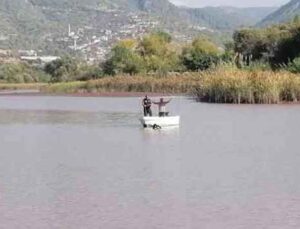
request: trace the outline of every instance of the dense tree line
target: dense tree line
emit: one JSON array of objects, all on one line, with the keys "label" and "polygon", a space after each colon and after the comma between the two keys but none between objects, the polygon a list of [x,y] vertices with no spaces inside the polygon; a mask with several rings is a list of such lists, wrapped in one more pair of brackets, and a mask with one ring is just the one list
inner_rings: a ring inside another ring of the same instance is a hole
[{"label": "dense tree line", "polygon": [[294,66],[297,62],[293,61],[300,56],[300,17],[295,17],[293,21],[283,24],[274,25],[270,27],[258,29],[243,29],[235,32],[233,36],[234,44],[234,50],[236,54],[235,59],[238,66],[244,65],[249,66],[253,62],[258,62],[256,61],[264,62],[269,64],[275,69],[281,68],[287,66]]},{"label": "dense tree line", "polygon": [[146,73],[151,73],[166,74],[167,72],[171,72],[194,71],[205,70],[218,63],[221,56],[217,46],[206,38],[197,38],[192,43],[185,46],[172,42],[172,38],[169,34],[162,32],[157,32],[149,35],[140,40],[125,40],[118,43],[112,50],[111,56],[103,65],[103,70],[105,74],[113,75],[125,73],[129,74]]},{"label": "dense tree line", "polygon": [[97,65],[90,66],[74,58],[68,57],[70,56],[66,56],[61,58],[47,64],[43,67],[39,67],[30,65],[25,63],[0,63],[0,83],[33,83],[37,82],[54,83],[58,82],[79,81],[84,81],[98,78],[103,77],[103,72],[101,68]]},{"label": "dense tree line", "polygon": [[164,32],[155,32],[136,40],[132,39],[122,40],[113,47],[109,56],[106,61],[98,65],[89,66],[75,58],[66,56],[47,64],[43,69],[33,67],[24,63],[10,64],[0,64],[0,82],[18,83],[41,82],[51,82],[82,81],[101,78],[108,75],[131,74],[129,75],[142,74],[157,74],[163,76],[170,72],[203,71],[214,67],[221,63],[227,62],[236,64],[238,68],[275,69],[285,69],[295,73],[300,72],[300,18],[296,17],[292,22],[272,26],[265,28],[254,28],[242,29],[234,33],[232,42],[229,42],[224,45],[224,51],[220,51],[218,46],[206,38],[199,37],[187,44],[180,44],[173,41],[171,36]]},{"label": "dense tree line", "polygon": [[50,79],[50,75],[49,75],[42,70],[36,68],[24,63],[17,63],[19,64],[11,63],[8,63],[4,64],[0,64],[0,82],[11,83],[27,83],[44,82],[48,82]]},{"label": "dense tree line", "polygon": [[107,60],[99,65],[89,66],[78,59],[68,56],[63,57],[45,65],[43,69],[38,69],[22,63],[14,64],[6,64],[0,65],[0,80],[7,82],[25,83],[30,82],[47,81],[53,83],[57,82],[78,81],[82,81],[100,78],[106,76],[112,76],[122,74],[128,74],[132,75],[139,74],[157,74],[163,76],[170,72],[199,71],[205,70],[217,65],[222,58],[222,54],[214,43],[205,38],[197,38],[189,44],[183,45],[172,41],[172,37],[167,33],[163,32],[155,32],[144,37],[138,40],[129,39],[120,41],[113,47]]}]

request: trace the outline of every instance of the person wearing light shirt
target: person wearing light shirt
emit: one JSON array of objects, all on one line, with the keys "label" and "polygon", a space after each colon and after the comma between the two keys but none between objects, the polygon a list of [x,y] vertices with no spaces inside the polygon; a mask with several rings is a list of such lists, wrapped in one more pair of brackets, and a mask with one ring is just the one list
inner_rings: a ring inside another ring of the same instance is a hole
[{"label": "person wearing light shirt", "polygon": [[166,111],[166,105],[173,99],[170,99],[166,101],[165,102],[164,98],[160,98],[159,102],[153,102],[153,104],[158,105],[159,112],[159,116],[162,117],[168,116],[169,112]]}]

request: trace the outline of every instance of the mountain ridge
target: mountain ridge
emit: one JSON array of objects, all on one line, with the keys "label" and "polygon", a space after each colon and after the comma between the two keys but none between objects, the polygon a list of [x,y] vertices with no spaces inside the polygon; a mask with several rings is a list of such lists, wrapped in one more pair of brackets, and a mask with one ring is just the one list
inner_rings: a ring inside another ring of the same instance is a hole
[{"label": "mountain ridge", "polygon": [[292,20],[295,16],[300,15],[300,0],[291,0],[291,1],[284,5],[274,12],[266,17],[257,24],[259,26],[266,26],[277,23],[283,23]]},{"label": "mountain ridge", "polygon": [[[196,27],[199,29],[193,31],[193,35],[209,31],[215,31],[219,33],[230,32],[237,28],[244,26],[252,26],[259,20],[275,9],[273,8],[247,8],[241,9],[233,7],[184,8],[176,6],[172,3],[166,0],[0,0],[0,48],[12,47],[19,48],[27,48],[52,50],[57,47],[61,48],[61,46],[52,44],[56,38],[66,32],[68,24],[74,25],[76,28],[94,26],[95,34],[101,30],[109,29],[111,23],[120,26],[115,28],[116,31],[122,29],[122,23],[129,23],[131,19],[128,18],[129,12],[133,12],[137,14],[141,14],[145,20],[156,20],[161,24],[157,27],[172,32],[185,34],[189,32],[190,28]],[[1,43],[1,38],[9,35],[9,39]],[[114,16],[118,14],[118,18]]]},{"label": "mountain ridge", "polygon": [[182,17],[190,23],[209,27],[213,29],[222,30],[233,30],[240,26],[253,26],[267,15],[268,15],[277,9],[276,7],[249,7],[241,8],[229,6],[211,7],[196,8],[177,6],[170,2],[166,0],[136,0],[139,1],[140,10],[145,10],[148,12],[155,13],[160,12],[157,14],[167,16],[174,15],[171,17]]}]

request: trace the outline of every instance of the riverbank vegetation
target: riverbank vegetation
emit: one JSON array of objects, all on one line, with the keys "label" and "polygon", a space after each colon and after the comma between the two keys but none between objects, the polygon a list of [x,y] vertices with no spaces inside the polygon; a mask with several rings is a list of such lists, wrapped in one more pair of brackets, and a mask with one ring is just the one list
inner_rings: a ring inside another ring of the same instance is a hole
[{"label": "riverbank vegetation", "polygon": [[42,88],[47,86],[49,84],[43,83],[0,83],[0,91],[4,91],[21,90],[41,90]]},{"label": "riverbank vegetation", "polygon": [[300,100],[300,21],[298,17],[291,22],[260,29],[243,29],[235,32],[233,36],[233,42],[226,43],[222,49],[204,37],[199,37],[187,44],[181,44],[174,42],[169,34],[162,32],[156,32],[148,35],[141,39],[135,40],[130,39],[121,41],[114,46],[106,61],[97,65],[90,66],[70,57],[64,57],[47,64],[42,69],[23,64],[0,64],[0,88],[5,87],[3,83],[26,83],[31,83],[46,82],[37,86],[42,91],[48,93],[80,93],[123,92],[186,93],[196,95],[199,101],[219,103],[271,103],[296,102]]},{"label": "riverbank vegetation", "polygon": [[300,39],[300,17],[295,17],[291,22],[283,24],[274,25],[270,27],[253,29],[253,28],[236,31],[233,36],[235,56],[235,63],[241,68],[245,66],[249,66],[254,63],[258,63],[268,65],[273,70],[279,70],[283,69],[294,72],[299,72],[300,69],[298,69],[300,61],[296,59],[300,57],[300,47],[299,43]]},{"label": "riverbank vegetation", "polygon": [[222,68],[199,73],[176,75],[172,75],[164,77],[154,76],[121,76],[106,78],[85,82],[63,83],[54,84],[44,88],[45,92],[56,93],[78,93],[125,92],[138,92],[171,93],[175,94],[182,93],[187,93],[196,96],[201,102],[225,103],[274,104],[290,102],[296,102],[300,101],[300,80],[299,76],[288,72],[256,71],[256,72],[234,69],[223,69]]},{"label": "riverbank vegetation", "polygon": [[250,104],[274,104],[296,102],[300,101],[300,76],[286,71],[277,71],[279,72],[258,70],[254,71],[236,70],[227,68],[226,70],[221,69],[201,75],[198,85],[194,92],[199,101],[214,103],[232,103],[239,104],[243,103]]},{"label": "riverbank vegetation", "polygon": [[[48,84],[32,84],[31,86],[39,87],[42,93],[51,94],[64,94],[66,93],[80,95],[87,94],[101,95],[101,93],[120,92],[140,92],[155,93],[178,94],[187,94],[195,96],[200,101],[214,103],[234,103],[238,104],[242,103],[253,104],[272,104],[300,102],[300,77],[296,74],[285,71],[251,71],[238,69],[234,67],[225,66],[214,69],[196,73],[170,74],[164,77],[157,75],[137,75],[131,76],[127,75],[106,77],[99,79],[86,81],[64,82]],[[0,83],[0,89],[2,88]]]},{"label": "riverbank vegetation", "polygon": [[49,82],[51,76],[41,69],[36,68],[25,63],[3,63],[5,64],[0,64],[0,83],[30,83],[45,82]]},{"label": "riverbank vegetation", "polygon": [[105,77],[101,79],[82,82],[82,81],[51,84],[51,85],[42,88],[42,91],[48,93],[73,93],[78,94],[89,93],[93,93],[122,92],[138,92],[157,93],[180,94],[185,94],[189,93],[195,89],[199,81],[199,77],[197,74],[187,73],[182,75],[170,75],[163,77],[156,75],[151,76],[149,75],[137,75],[133,76],[123,75],[111,77]]}]

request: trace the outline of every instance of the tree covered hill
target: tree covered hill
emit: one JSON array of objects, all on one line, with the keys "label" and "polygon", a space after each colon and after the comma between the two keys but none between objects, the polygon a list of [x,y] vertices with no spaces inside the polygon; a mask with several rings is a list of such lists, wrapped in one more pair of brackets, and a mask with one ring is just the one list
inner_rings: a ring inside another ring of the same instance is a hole
[{"label": "tree covered hill", "polygon": [[239,27],[244,26],[250,26],[254,25],[271,13],[277,8],[273,7],[251,7],[247,8],[225,7],[210,7],[198,8],[178,7],[166,0],[132,0],[131,2],[136,2],[139,4],[135,4],[139,10],[147,11],[169,20],[180,19],[184,20],[192,24],[200,26],[205,26],[212,29],[224,31],[225,30],[234,30]]},{"label": "tree covered hill", "polygon": [[300,15],[300,0],[291,0],[291,1],[280,8],[265,18],[257,25],[262,26],[264,26],[279,23],[287,22],[293,19],[295,16]]},{"label": "tree covered hill", "polygon": [[[107,27],[113,19],[115,25],[119,25],[121,30],[122,22],[128,21],[128,13],[131,12],[147,14],[149,18],[156,18],[160,23],[159,28],[172,32],[184,34],[188,33],[187,28],[192,27],[197,27],[202,29],[193,31],[193,34],[202,33],[204,27],[219,34],[223,32],[230,32],[240,27],[253,25],[275,9],[273,8],[248,8],[242,9],[231,7],[211,7],[195,9],[178,7],[166,0],[0,0],[0,47],[5,48],[9,47],[18,48],[31,48],[45,50],[51,50],[59,48],[56,44],[51,43],[53,37],[57,37],[65,33],[68,24],[75,25],[79,27],[93,26],[98,31]],[[113,13],[107,13],[114,10],[119,11],[116,18]]]},{"label": "tree covered hill", "polygon": [[231,31],[243,26],[243,27],[248,26],[252,26],[259,22],[263,18],[273,12],[277,8],[269,7],[254,7],[246,8],[224,7],[207,7],[203,8],[193,9],[188,9],[189,17],[192,23],[203,24],[211,28],[222,31],[227,30]]}]

